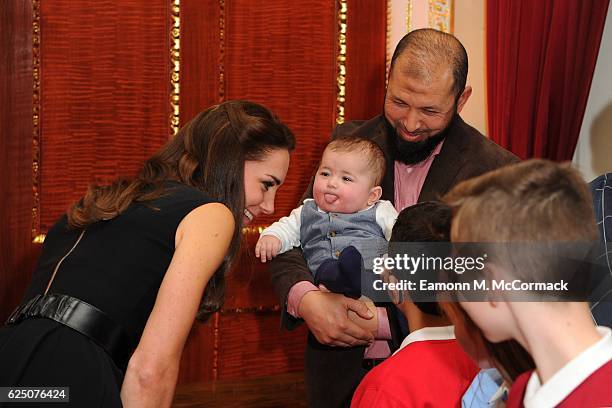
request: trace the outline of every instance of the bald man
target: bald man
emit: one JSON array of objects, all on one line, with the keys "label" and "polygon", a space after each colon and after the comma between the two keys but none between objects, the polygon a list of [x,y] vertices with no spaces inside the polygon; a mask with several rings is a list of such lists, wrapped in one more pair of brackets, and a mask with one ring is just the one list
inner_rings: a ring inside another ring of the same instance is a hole
[{"label": "bald man", "polygon": [[[471,87],[466,85],[468,66],[467,54],[462,44],[452,35],[430,29],[414,30],[401,39],[392,57],[383,113],[367,121],[352,121],[337,127],[332,137],[350,134],[365,136],[376,142],[385,153],[386,172],[382,183],[383,199],[392,201],[398,212],[418,202],[436,200],[459,182],[516,161],[517,157],[495,144],[463,121],[459,115],[472,93]],[[402,339],[395,316],[395,308],[384,305],[370,311],[363,302],[320,290],[315,286],[300,249],[294,249],[274,259],[270,265],[272,281],[283,308],[282,325],[290,330],[305,320],[310,330],[306,353],[306,382],[309,407],[340,407],[349,405],[354,391],[365,374],[397,348]],[[364,318],[359,325],[348,318],[349,310]],[[310,186],[304,197],[310,197],[313,190]]]}]

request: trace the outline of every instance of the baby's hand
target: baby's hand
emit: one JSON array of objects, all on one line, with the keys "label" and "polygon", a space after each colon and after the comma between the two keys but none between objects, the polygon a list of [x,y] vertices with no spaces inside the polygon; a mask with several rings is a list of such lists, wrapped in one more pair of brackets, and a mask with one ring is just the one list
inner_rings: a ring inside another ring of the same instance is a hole
[{"label": "baby's hand", "polygon": [[272,260],[272,258],[276,256],[280,250],[282,246],[280,239],[272,235],[266,235],[259,238],[255,248],[255,255],[264,263],[268,260]]}]

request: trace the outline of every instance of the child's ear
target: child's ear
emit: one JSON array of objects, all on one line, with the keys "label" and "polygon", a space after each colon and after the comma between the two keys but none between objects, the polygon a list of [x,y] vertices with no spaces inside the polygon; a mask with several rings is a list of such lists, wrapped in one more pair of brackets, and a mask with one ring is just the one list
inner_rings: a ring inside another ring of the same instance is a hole
[{"label": "child's ear", "polygon": [[487,278],[490,280],[507,280],[510,276],[505,270],[502,266],[494,262],[486,262],[486,266]]},{"label": "child's ear", "polygon": [[368,198],[368,205],[372,205],[377,201],[379,200],[382,194],[382,188],[379,186],[375,186],[370,190]]}]

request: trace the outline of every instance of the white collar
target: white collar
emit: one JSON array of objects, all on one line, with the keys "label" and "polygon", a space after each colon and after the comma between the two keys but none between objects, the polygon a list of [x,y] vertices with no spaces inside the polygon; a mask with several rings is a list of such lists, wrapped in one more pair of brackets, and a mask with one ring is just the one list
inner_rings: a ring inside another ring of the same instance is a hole
[{"label": "white collar", "polygon": [[425,327],[410,333],[403,341],[400,347],[395,353],[412,343],[421,341],[440,340],[455,340],[454,331],[454,326],[450,326],[436,327]]},{"label": "white collar", "polygon": [[564,400],[576,388],[593,373],[612,359],[612,330],[606,327],[598,326],[597,329],[602,338],[594,344],[586,349],[555,373],[546,383],[542,385],[536,371],[533,372],[527,384],[524,399],[524,404],[525,408],[530,408],[535,407],[539,408],[552,407],[556,406]]}]

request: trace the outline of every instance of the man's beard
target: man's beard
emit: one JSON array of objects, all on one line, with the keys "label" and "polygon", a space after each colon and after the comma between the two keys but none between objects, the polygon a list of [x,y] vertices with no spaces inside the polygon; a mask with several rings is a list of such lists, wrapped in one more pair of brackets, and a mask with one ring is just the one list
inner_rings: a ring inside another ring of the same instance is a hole
[{"label": "man's beard", "polygon": [[387,124],[389,132],[393,137],[393,143],[391,143],[394,156],[394,159],[408,165],[419,163],[428,158],[439,143],[445,139],[451,126],[456,118],[456,112],[453,117],[446,127],[442,131],[423,140],[415,142],[404,140],[388,120],[385,120]]}]

